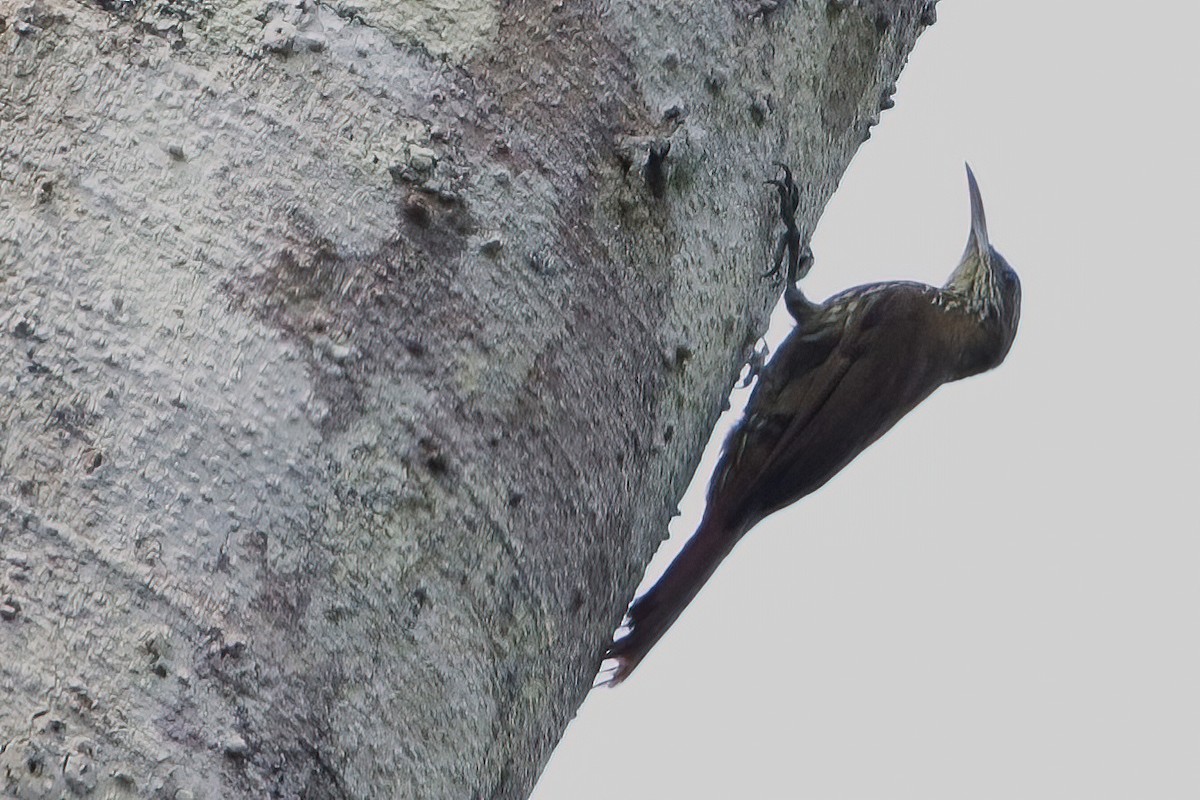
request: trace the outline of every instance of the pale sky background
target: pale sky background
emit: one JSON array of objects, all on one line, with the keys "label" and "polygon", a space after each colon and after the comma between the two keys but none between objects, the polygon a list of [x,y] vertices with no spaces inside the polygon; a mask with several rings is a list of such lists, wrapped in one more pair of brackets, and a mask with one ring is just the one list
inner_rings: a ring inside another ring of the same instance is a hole
[{"label": "pale sky background", "polygon": [[[1009,360],[996,371],[941,389],[826,487],[753,530],[629,681],[615,690],[594,690],[548,766],[534,800],[797,798],[828,800],[1195,800],[1200,797],[1200,454],[1200,265],[1197,138],[1200,134],[1200,3],[1037,2],[940,2],[938,22],[922,36],[898,86],[897,103],[857,155],[815,233],[816,265],[804,286],[812,298],[878,279],[907,278],[941,284],[957,262],[969,228],[963,160],[970,160],[982,188],[992,242],[1021,275],[1024,292],[1022,325]],[[653,569],[657,574],[696,524],[717,449],[712,446]],[[786,336],[791,320],[777,314],[771,344]]]}]

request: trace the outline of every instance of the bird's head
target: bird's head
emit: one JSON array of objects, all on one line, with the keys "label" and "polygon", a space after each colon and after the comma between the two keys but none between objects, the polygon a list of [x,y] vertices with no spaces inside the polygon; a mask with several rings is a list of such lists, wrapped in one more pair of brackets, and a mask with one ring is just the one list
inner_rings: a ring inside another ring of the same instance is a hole
[{"label": "bird's head", "polygon": [[967,244],[960,262],[948,280],[945,289],[962,297],[968,308],[990,322],[1000,325],[1005,335],[1002,357],[1007,351],[1015,334],[1020,311],[1021,289],[1017,275],[1007,262],[990,244],[982,200],[976,180],[968,164],[967,173],[971,212],[971,223]]}]

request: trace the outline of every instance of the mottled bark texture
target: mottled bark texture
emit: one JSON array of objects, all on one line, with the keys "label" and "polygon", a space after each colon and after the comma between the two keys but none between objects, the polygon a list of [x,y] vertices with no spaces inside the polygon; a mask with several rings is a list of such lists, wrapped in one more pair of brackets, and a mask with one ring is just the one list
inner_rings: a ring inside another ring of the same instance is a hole
[{"label": "mottled bark texture", "polygon": [[803,186],[802,224],[811,228],[931,14],[926,1],[862,2],[615,0],[336,0],[0,0],[0,794],[17,797],[290,798],[523,798],[584,694],[644,565],[661,539],[737,371],[762,329],[781,285],[764,279],[776,217],[764,180],[774,159],[790,162]]}]

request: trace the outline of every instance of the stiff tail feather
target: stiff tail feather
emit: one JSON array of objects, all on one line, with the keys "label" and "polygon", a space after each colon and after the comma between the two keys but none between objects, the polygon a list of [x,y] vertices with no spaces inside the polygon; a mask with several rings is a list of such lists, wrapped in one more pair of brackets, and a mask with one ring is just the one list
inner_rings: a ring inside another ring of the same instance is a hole
[{"label": "stiff tail feather", "polygon": [[605,659],[615,661],[613,672],[602,683],[612,687],[624,681],[676,620],[748,528],[730,529],[724,519],[706,518],[661,577],[647,592],[633,602],[626,616],[627,632],[615,641],[605,653]]}]

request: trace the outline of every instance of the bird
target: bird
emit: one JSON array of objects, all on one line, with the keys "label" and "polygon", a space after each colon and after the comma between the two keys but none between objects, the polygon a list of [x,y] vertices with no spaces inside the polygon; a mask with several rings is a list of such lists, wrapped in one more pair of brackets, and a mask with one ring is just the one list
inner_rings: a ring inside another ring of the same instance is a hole
[{"label": "bird", "polygon": [[610,672],[602,683],[613,686],[624,682],[692,600],[739,540],[762,519],[819,489],[941,385],[991,370],[1003,362],[1013,343],[1020,317],[1021,287],[1017,273],[990,244],[981,196],[972,168],[966,166],[971,218],[967,245],[959,263],[941,288],[912,281],[877,282],[850,288],[818,304],[807,299],[798,284],[814,263],[795,220],[800,192],[787,165],[779,164],[784,177],[765,182],[777,188],[784,231],[779,238],[769,276],[779,274],[786,254],[788,271],[783,300],[796,325],[768,363],[762,367],[741,419],[728,436],[708,488],[705,510],[697,529],[658,581],[630,605],[619,635],[603,653]]}]

